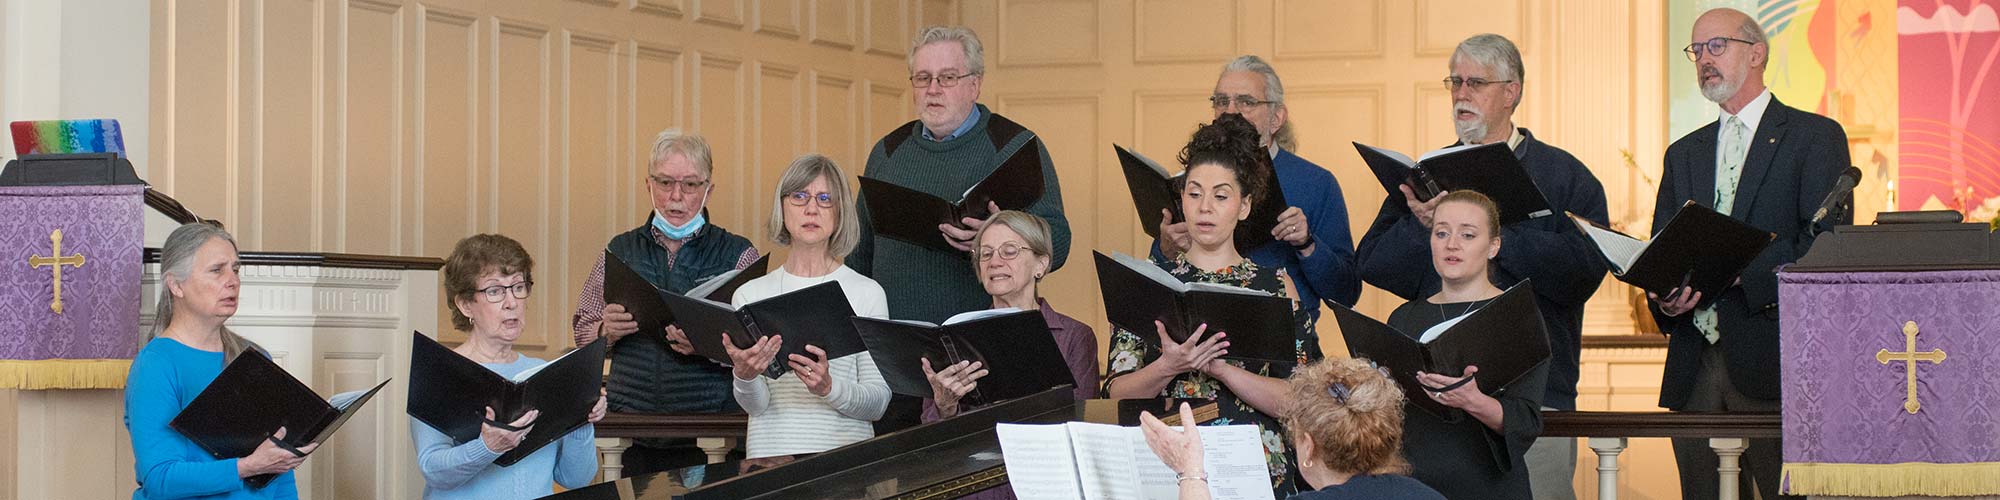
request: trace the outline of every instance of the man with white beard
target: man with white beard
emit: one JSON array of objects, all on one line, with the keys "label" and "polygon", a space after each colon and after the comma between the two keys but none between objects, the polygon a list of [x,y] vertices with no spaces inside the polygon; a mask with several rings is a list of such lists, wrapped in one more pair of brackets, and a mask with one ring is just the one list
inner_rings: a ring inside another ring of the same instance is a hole
[{"label": "man with white beard", "polygon": [[[1816,208],[1828,195],[1839,173],[1851,164],[1844,128],[1831,119],[1787,106],[1775,98],[1762,82],[1770,50],[1763,30],[1749,15],[1727,8],[1707,11],[1697,19],[1684,52],[1694,64],[1703,96],[1719,106],[1719,119],[1675,141],[1666,151],[1652,228],[1659,231],[1683,203],[1692,200],[1775,235],[1775,240],[1743,270],[1738,283],[1709,300],[1683,289],[1664,297],[1649,296],[1656,322],[1670,337],[1659,405],[1677,411],[1778,412],[1780,408],[1779,336],[1776,267],[1795,261],[1813,242],[1817,233],[1851,221],[1851,213],[1825,219],[1816,227],[1809,224]],[[1684,499],[1708,499],[1718,497],[1718,458],[1703,439],[1673,439]],[[1752,439],[1744,453],[1739,485],[1748,499],[1753,490],[1764,499],[1778,499],[1782,448],[1779,439]]]},{"label": "man with white beard", "polygon": [[[1500,251],[1492,263],[1492,278],[1502,289],[1531,278],[1550,337],[1552,353],[1543,403],[1546,409],[1575,411],[1581,324],[1584,304],[1601,282],[1607,270],[1592,243],[1562,214],[1572,212],[1600,224],[1608,224],[1606,201],[1601,183],[1573,155],[1537,139],[1528,129],[1518,127],[1510,120],[1522,97],[1524,73],[1518,49],[1506,37],[1482,33],[1460,42],[1449,62],[1449,77],[1443,80],[1453,97],[1452,116],[1460,144],[1506,143],[1553,208],[1553,214],[1503,226]],[[1356,249],[1360,275],[1365,281],[1410,301],[1429,296],[1441,290],[1441,280],[1431,265],[1428,243],[1433,234],[1431,217],[1439,198],[1420,203],[1405,186],[1403,201],[1388,199]],[[1575,439],[1540,439],[1528,451],[1524,463],[1492,463],[1494,474],[1528,466],[1535,498],[1573,499],[1572,482],[1576,450]],[[1469,454],[1488,457],[1519,456],[1497,439],[1488,443],[1494,450],[1464,450]],[[1445,231],[1437,237],[1455,237],[1455,232]]]}]

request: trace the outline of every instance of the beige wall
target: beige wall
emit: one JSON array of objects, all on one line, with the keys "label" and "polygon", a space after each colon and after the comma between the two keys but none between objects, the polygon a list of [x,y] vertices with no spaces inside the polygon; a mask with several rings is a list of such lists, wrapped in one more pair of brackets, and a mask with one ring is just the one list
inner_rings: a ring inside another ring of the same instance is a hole
[{"label": "beige wall", "polygon": [[[1221,64],[1238,54],[1257,54],[1271,61],[1285,81],[1291,119],[1300,139],[1299,153],[1336,174],[1348,203],[1350,228],[1358,242],[1385,196],[1349,142],[1420,152],[1453,143],[1449,94],[1440,82],[1456,42],[1478,32],[1495,32],[1512,38],[1523,52],[1527,86],[1515,122],[1582,160],[1604,184],[1613,222],[1648,221],[1654,188],[1625,164],[1621,151],[1630,151],[1653,179],[1665,146],[1664,43],[1663,1],[1604,2],[1575,0],[1447,1],[984,0],[963,2],[959,16],[985,38],[989,71],[983,100],[1045,137],[1057,164],[1075,237],[1070,268],[1053,276],[1046,292],[1067,311],[1105,331],[1090,260],[1077,257],[1092,248],[1137,252],[1151,242],[1138,225],[1109,144],[1128,145],[1152,158],[1172,158],[1196,124],[1212,118],[1207,102]],[[1633,328],[1624,285],[1609,282],[1586,316],[1588,334],[1630,334]],[[1402,301],[1369,286],[1357,309],[1383,316]],[[1346,352],[1331,324],[1321,325],[1326,351]]]},{"label": "beige wall", "polygon": [[756,238],[775,175],[798,153],[821,150],[855,171],[879,133],[909,119],[903,55],[919,21],[949,21],[947,1],[511,0],[153,1],[153,157],[148,180],[198,213],[228,222],[246,248],[444,256],[456,240],[477,232],[501,232],[521,241],[537,259],[538,288],[531,314],[537,325],[520,341],[525,351],[566,346],[568,317],[582,279],[610,236],[641,224],[648,207],[641,181],[651,136],[676,125],[707,136],[715,150],[717,193],[711,204],[712,221]]}]

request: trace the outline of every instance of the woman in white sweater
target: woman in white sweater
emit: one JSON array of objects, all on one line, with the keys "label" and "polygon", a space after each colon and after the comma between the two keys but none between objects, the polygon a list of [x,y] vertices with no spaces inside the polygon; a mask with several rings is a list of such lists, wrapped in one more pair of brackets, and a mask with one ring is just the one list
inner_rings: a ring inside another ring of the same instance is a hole
[{"label": "woman in white sweater", "polygon": [[[749,415],[746,458],[774,465],[801,454],[817,453],[873,437],[872,422],[881,417],[892,394],[867,352],[829,360],[818,347],[807,347],[811,357],[794,354],[783,360],[774,360],[782,342],[776,334],[747,349],[736,349],[726,341],[734,370],[733,396]],[[808,154],[793,161],[780,179],[770,221],[771,240],[790,249],[782,268],[743,284],[734,294],[732,305],[739,306],[830,281],[838,282],[857,317],[887,318],[886,294],[876,282],[843,265],[841,260],[856,246],[859,236],[852,192],[841,169],[824,155]],[[774,380],[761,375],[772,362],[786,362],[791,370]],[[684,338],[674,338],[677,349],[689,349]]]}]

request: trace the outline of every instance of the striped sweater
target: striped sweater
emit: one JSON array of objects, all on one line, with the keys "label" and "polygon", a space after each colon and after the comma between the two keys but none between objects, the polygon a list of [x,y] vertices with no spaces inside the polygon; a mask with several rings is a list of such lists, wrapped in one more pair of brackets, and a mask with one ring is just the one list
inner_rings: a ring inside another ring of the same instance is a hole
[{"label": "striped sweater", "polygon": [[[832,377],[829,393],[823,397],[812,394],[794,373],[788,371],[775,380],[759,375],[752,380],[733,379],[734,397],[749,415],[746,442],[746,459],[821,452],[874,437],[872,422],[881,417],[890,399],[890,391],[869,354],[862,353],[830,360],[828,370]],[[736,307],[829,281],[838,281],[855,314],[862,317],[886,318],[887,310],[882,287],[844,265],[828,275],[810,278],[796,276],[781,268],[746,283],[737,290],[732,302]],[[774,359],[772,363],[785,363],[785,359]]]}]

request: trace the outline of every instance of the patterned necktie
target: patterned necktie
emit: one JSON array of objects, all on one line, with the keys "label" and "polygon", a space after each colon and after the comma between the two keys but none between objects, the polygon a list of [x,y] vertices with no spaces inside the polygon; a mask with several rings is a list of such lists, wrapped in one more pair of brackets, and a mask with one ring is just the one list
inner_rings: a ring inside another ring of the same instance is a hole
[{"label": "patterned necktie", "polygon": [[[1713,207],[1718,213],[1729,214],[1733,207],[1749,141],[1747,126],[1734,114],[1726,119],[1718,146],[1716,185]],[[1711,305],[1694,311],[1693,323],[1710,344],[1718,342],[1717,316],[1712,302]]]}]

